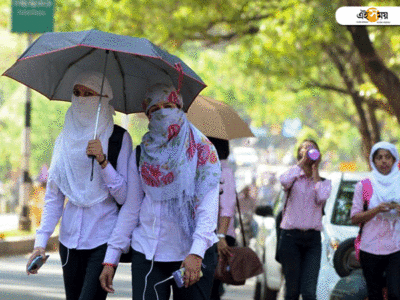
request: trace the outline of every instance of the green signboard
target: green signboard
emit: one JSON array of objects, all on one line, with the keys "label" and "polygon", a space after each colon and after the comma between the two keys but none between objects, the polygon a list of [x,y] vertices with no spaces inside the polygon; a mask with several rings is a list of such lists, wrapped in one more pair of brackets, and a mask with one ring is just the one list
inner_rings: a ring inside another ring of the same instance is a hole
[{"label": "green signboard", "polygon": [[11,31],[18,33],[36,33],[53,32],[54,1],[54,0],[12,0],[12,27]]}]

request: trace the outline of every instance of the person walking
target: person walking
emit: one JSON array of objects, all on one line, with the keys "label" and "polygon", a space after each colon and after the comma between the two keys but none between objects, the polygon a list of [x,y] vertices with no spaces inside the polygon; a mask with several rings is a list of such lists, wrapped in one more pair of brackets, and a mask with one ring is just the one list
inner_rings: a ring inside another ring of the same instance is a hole
[{"label": "person walking", "polygon": [[[219,210],[218,221],[217,236],[219,240],[217,246],[219,260],[223,257],[227,257],[231,255],[230,247],[234,247],[236,243],[234,223],[236,200],[236,187],[234,173],[227,160],[230,153],[229,146],[229,141],[223,139],[208,137],[215,147],[217,151],[221,164],[220,194],[219,199]],[[219,280],[214,278],[212,291],[210,299],[213,300],[219,300],[224,292],[223,283]]]},{"label": "person walking", "polygon": [[321,160],[320,156],[315,160],[311,159],[308,154],[311,149],[320,151],[317,143],[312,140],[304,140],[299,146],[297,155],[298,163],[289,169],[280,176],[280,181],[288,196],[284,208],[280,225],[281,230],[277,253],[282,266],[283,271],[286,282],[286,289],[285,300],[297,300],[301,294],[303,300],[315,300],[321,256],[321,236],[323,208],[331,192],[331,182],[320,177],[318,167]]},{"label": "person walking", "polygon": [[[73,87],[72,103],[65,116],[64,126],[55,143],[46,189],[44,210],[41,220],[41,225],[37,232],[33,251],[27,263],[27,274],[38,274],[38,268],[29,271],[28,267],[35,258],[40,255],[44,258],[46,245],[60,218],[61,222],[59,239],[60,243],[60,252],[66,296],[66,300],[97,300],[106,299],[107,293],[101,288],[99,278],[108,240],[117,221],[119,210],[118,206],[125,203],[127,191],[127,181],[128,159],[132,151],[132,141],[128,132],[120,127],[114,126],[113,117],[114,109],[108,104],[114,95],[107,78],[104,78],[104,85],[102,90],[103,74],[95,72],[85,72],[78,76]],[[99,100],[101,100],[101,109],[98,120],[97,138],[93,140]],[[91,181],[92,160],[90,156],[94,156],[93,177]],[[116,141],[120,149],[116,150],[115,143],[110,143],[111,140]]]},{"label": "person walking", "polygon": [[[382,290],[385,285],[387,288],[387,299],[400,299],[400,186],[399,155],[395,146],[387,142],[378,142],[372,148],[370,155],[370,163],[372,171],[366,180],[361,181],[356,184],[351,212],[351,219],[353,224],[363,224],[360,247],[360,260],[363,273],[366,280],[369,300],[377,300],[384,299]],[[364,199],[363,194],[370,194],[370,199]],[[368,201],[364,208],[364,200]],[[367,191],[369,185],[371,191]]]},{"label": "person walking", "polygon": [[[181,94],[170,84],[157,84],[148,91],[143,103],[144,110],[149,119],[149,130],[143,137],[140,146],[132,153],[129,163],[127,200],[120,213],[117,224],[108,245],[102,273],[100,279],[102,287],[109,292],[114,292],[112,281],[121,253],[126,252],[132,246],[132,300],[152,299],[169,300],[172,285],[174,299],[209,299],[217,260],[216,244],[218,240],[215,232],[217,227],[219,186],[221,170],[216,150],[209,140],[196,128],[188,120],[182,109],[183,105]],[[184,287],[180,289],[170,277],[173,272],[184,267]],[[138,163],[135,158],[140,148]]]},{"label": "person walking", "polygon": [[[247,243],[249,243],[252,238],[256,237],[258,228],[257,227],[257,223],[254,219],[254,214],[257,204],[257,199],[253,195],[256,188],[255,185],[246,185],[239,194],[238,197],[241,212],[243,220],[243,225],[244,235]],[[243,241],[242,242],[243,245]]]}]

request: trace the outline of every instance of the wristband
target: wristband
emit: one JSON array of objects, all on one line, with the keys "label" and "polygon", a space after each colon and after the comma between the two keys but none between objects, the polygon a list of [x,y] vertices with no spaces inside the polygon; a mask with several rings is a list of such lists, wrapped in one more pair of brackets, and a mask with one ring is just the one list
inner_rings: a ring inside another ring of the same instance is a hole
[{"label": "wristband", "polygon": [[107,159],[106,155],[104,153],[103,156],[104,154],[104,158],[100,163],[99,161],[99,165],[102,165]]},{"label": "wristband", "polygon": [[110,263],[102,263],[103,266],[111,266],[115,268],[117,267],[117,265]]},{"label": "wristband", "polygon": [[225,234],[219,233],[218,232],[217,237],[220,239],[225,238]]}]

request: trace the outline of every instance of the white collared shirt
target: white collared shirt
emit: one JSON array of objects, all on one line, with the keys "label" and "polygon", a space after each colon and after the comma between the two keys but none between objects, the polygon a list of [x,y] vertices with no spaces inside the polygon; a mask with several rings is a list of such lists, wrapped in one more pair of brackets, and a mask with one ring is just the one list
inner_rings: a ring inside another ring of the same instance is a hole
[{"label": "white collared shirt", "polygon": [[195,229],[192,240],[183,240],[179,238],[179,232],[180,228],[176,228],[176,223],[170,223],[164,219],[161,219],[161,202],[152,201],[147,195],[144,195],[140,177],[136,163],[136,150],[134,150],[129,161],[127,200],[121,209],[117,224],[109,241],[106,256],[104,262],[114,264],[118,264],[120,256],[123,252],[127,252],[130,246],[135,250],[144,254],[148,260],[152,260],[165,262],[178,261],[182,261],[190,254],[195,254],[203,258],[206,250],[218,241],[215,232],[217,226],[218,210],[219,184],[208,193],[200,203],[196,210],[195,225]]},{"label": "white collared shirt", "polygon": [[[123,139],[117,162],[117,170],[109,163],[101,172],[103,178],[109,190],[109,197],[105,200],[90,207],[83,207],[77,206],[68,201],[64,208],[65,196],[53,181],[49,181],[46,188],[45,203],[40,226],[36,233],[35,243],[34,247],[46,247],[48,241],[61,217],[60,235],[59,239],[62,244],[68,248],[73,249],[92,249],[108,242],[110,236],[118,218],[118,209],[116,203],[122,204],[125,202],[127,193],[127,184],[128,160],[132,151],[132,141],[128,132],[124,132]],[[90,170],[88,170],[88,176],[90,176]]]}]

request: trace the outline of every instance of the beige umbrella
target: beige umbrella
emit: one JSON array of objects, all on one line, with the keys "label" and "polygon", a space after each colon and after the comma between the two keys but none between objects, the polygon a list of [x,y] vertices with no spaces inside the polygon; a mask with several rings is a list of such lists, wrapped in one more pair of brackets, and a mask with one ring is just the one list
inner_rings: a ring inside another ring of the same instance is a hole
[{"label": "beige umbrella", "polygon": [[254,137],[254,135],[251,131],[248,125],[231,106],[206,96],[198,95],[189,108],[187,115],[188,119],[205,135],[211,137],[228,140],[247,137]]}]

